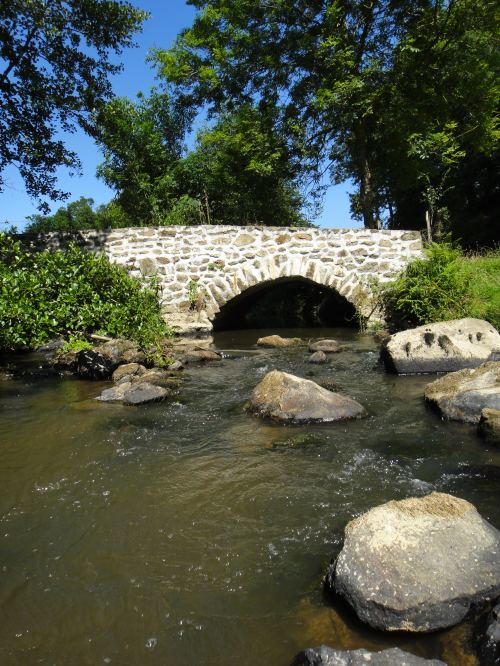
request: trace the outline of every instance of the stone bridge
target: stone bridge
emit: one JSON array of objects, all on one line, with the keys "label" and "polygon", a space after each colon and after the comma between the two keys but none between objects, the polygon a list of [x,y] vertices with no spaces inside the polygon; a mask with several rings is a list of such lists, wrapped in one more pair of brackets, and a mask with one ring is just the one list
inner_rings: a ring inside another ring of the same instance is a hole
[{"label": "stone bridge", "polygon": [[419,232],[412,231],[218,226],[171,227],[145,228],[144,227],[99,231],[85,231],[73,233],[48,233],[31,238],[39,248],[61,249],[71,240],[86,249],[104,253],[111,261],[124,266],[135,276],[157,275],[160,283],[163,313],[175,331],[187,334],[208,334],[223,307],[279,282],[304,281],[331,290],[350,303],[360,315],[373,319],[381,316],[374,308],[373,285],[394,279],[411,260],[422,254],[422,240]]}]

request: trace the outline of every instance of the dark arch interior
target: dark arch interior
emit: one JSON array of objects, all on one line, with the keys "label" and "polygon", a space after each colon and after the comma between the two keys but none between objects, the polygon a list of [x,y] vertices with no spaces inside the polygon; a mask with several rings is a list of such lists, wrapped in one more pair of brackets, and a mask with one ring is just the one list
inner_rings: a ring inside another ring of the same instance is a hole
[{"label": "dark arch interior", "polygon": [[215,331],[237,329],[309,327],[356,326],[355,309],[353,305],[334,290],[303,278],[282,278],[258,285],[245,291],[222,307],[212,323]]}]

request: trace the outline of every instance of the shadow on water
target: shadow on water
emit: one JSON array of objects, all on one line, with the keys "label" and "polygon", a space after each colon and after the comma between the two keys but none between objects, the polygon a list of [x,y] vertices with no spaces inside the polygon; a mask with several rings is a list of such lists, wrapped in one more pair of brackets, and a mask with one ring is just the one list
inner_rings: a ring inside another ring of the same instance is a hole
[{"label": "shadow on water", "polygon": [[[179,399],[141,409],[96,403],[94,399],[106,384],[56,378],[11,380],[0,385],[0,519],[1,523],[0,664],[164,664],[222,666],[264,664],[286,666],[300,649],[321,643],[342,647],[380,648],[396,645],[423,656],[444,658],[450,666],[475,663],[467,651],[468,625],[426,636],[387,635],[367,629],[340,600],[321,596],[321,578],[327,563],[340,550],[345,523],[378,503],[437,490],[452,492],[474,502],[482,514],[500,528],[498,493],[499,451],[488,448],[471,427],[442,421],[424,406],[422,392],[430,377],[394,377],[382,373],[374,340],[351,329],[283,329],[279,333],[307,338],[336,337],[349,349],[330,357],[326,366],[310,366],[306,347],[276,350],[257,348],[256,338],[276,330],[220,331],[214,343],[229,356],[224,362],[190,371]],[[364,420],[324,425],[287,427],[259,420],[241,409],[255,385],[273,367],[316,380],[328,379],[365,406],[370,416]]]}]

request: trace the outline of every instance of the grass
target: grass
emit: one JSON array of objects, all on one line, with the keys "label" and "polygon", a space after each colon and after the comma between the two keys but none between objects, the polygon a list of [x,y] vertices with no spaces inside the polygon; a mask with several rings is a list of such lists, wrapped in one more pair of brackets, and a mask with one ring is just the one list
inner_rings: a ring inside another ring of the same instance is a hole
[{"label": "grass", "polygon": [[429,323],[465,317],[472,317],[487,320],[498,329],[500,328],[500,249],[491,250],[480,254],[465,254],[458,248],[446,243],[433,243],[425,248],[425,256],[410,263],[402,274],[393,282],[384,287],[381,293],[381,298],[391,325],[396,328],[407,328]]},{"label": "grass", "polygon": [[498,329],[500,329],[500,248],[483,254],[466,255],[459,260],[460,270],[469,286],[470,301],[468,309],[470,316],[488,320]]}]

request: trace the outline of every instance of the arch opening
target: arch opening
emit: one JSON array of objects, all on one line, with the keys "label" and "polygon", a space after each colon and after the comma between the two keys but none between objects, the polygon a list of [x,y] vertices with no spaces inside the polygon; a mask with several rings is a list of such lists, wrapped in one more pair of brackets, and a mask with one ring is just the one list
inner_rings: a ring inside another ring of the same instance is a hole
[{"label": "arch opening", "polygon": [[240,329],[334,327],[338,326],[357,327],[355,307],[335,290],[302,277],[286,277],[259,284],[244,291],[223,306],[213,320],[213,331]]}]

